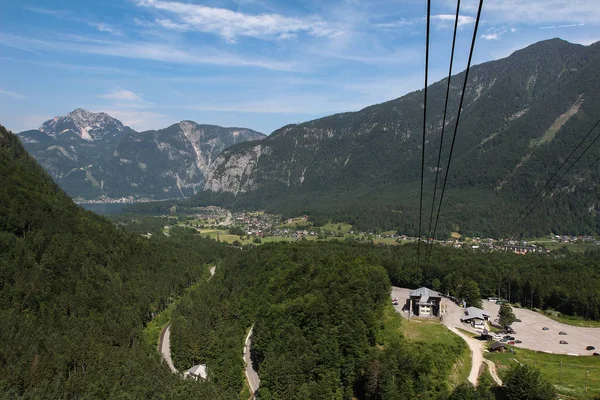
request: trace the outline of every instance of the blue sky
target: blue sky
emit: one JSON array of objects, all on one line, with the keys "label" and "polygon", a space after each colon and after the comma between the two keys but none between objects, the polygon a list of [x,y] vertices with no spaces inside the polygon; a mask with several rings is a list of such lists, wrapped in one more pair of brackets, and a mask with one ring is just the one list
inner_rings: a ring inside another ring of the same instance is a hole
[{"label": "blue sky", "polygon": [[[286,124],[300,122],[344,111],[356,111],[366,106],[395,98],[423,86],[426,1],[422,0],[332,0],[328,1],[234,0],[24,0],[18,1],[0,0],[0,123],[15,131],[37,128],[45,120],[80,107],[95,111],[104,111],[138,130],[162,128],[185,119],[225,126],[242,126],[268,133]],[[474,57],[475,63],[501,58],[518,49],[541,40],[556,37],[587,45],[600,39],[600,9],[594,0],[488,0],[484,5]],[[430,63],[430,82],[441,79],[447,72],[456,2],[452,0],[433,0]],[[456,71],[464,69],[477,5],[475,0],[462,0]]]}]

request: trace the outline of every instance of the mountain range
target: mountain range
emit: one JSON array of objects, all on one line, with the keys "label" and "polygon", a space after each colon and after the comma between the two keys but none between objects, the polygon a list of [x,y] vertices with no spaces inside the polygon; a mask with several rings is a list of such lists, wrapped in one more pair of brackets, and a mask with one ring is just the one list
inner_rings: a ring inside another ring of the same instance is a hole
[{"label": "mountain range", "polygon": [[105,113],[94,113],[79,108],[64,116],[56,117],[43,123],[38,130],[25,131],[18,134],[25,147],[69,195],[78,199],[115,198],[125,197],[159,199],[188,197],[202,189],[209,165],[224,148],[243,141],[262,139],[266,136],[250,129],[238,128],[227,128],[211,125],[201,125],[191,121],[183,121],[163,129],[137,132]]},{"label": "mountain range", "polygon": [[[442,232],[459,231],[475,234],[503,235],[514,219],[588,132],[600,116],[600,42],[585,46],[554,39],[537,43],[516,52],[506,58],[473,66],[470,71],[440,220]],[[260,142],[243,143],[224,150],[213,163],[208,173],[204,189],[197,197],[199,203],[208,202],[245,207],[269,208],[290,215],[304,213],[351,222],[356,226],[378,226],[384,229],[402,227],[405,232],[417,232],[421,167],[421,145],[423,130],[423,89],[396,99],[355,112],[339,114],[300,124],[282,127]],[[600,146],[594,145],[557,185],[553,192],[547,192],[556,179],[546,187],[547,199],[520,228],[536,234],[555,232],[589,233],[600,230],[598,211],[600,206],[598,165],[582,173],[600,153]],[[425,154],[423,230],[427,229],[436,170],[441,183],[445,173],[465,72],[451,76],[450,93],[440,169],[436,165],[443,121],[446,78],[429,86]],[[595,132],[566,165],[557,178],[599,133]],[[558,207],[551,206],[551,200],[557,200]]]},{"label": "mountain range", "polygon": [[[267,137],[247,129],[213,127],[185,121],[161,130],[137,133],[104,114],[93,114],[80,110],[42,124],[39,130],[18,134],[26,147],[70,195],[90,198],[102,195],[165,198],[195,196],[186,203],[195,205],[216,204],[231,207],[265,209],[287,215],[310,214],[317,222],[331,219],[350,222],[359,228],[399,229],[416,234],[418,230],[423,122],[423,89],[364,109],[282,127]],[[533,235],[552,232],[578,234],[600,232],[600,170],[591,163],[600,153],[598,145],[592,147],[555,187],[545,184],[548,179],[562,176],[553,172],[564,162],[600,116],[600,43],[584,46],[553,38],[517,51],[508,57],[474,66],[470,69],[440,221],[440,233],[455,232],[502,236],[532,197],[542,189],[547,198],[519,228]],[[451,76],[448,112],[443,140],[441,136],[447,79],[429,85],[426,131],[423,218],[426,230],[436,174],[441,181],[445,175],[465,72]],[[567,163],[565,169],[598,134],[593,134]],[[442,164],[437,168],[438,147],[442,146]]]}]

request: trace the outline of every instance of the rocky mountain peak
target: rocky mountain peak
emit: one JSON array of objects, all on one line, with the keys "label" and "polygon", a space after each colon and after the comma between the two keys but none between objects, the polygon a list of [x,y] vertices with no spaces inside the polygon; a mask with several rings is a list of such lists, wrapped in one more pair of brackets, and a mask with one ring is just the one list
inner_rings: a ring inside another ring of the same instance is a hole
[{"label": "rocky mountain peak", "polygon": [[90,141],[101,139],[107,135],[114,135],[124,130],[124,125],[118,120],[103,112],[95,113],[81,108],[77,108],[65,116],[58,116],[45,122],[40,126],[39,130],[51,136],[56,137],[63,134],[70,133],[85,140]]}]

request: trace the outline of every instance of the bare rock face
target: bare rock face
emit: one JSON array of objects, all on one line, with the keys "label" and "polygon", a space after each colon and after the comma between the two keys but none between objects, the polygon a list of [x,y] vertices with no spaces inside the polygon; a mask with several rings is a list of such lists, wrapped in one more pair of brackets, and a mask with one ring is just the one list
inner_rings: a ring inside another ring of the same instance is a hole
[{"label": "bare rock face", "polygon": [[209,165],[226,147],[246,141],[263,139],[266,135],[244,128],[227,128],[211,125],[201,125],[191,121],[183,121],[163,129],[140,132],[135,131],[105,113],[94,113],[79,108],[64,116],[56,117],[43,123],[39,130],[20,132],[19,137],[26,148],[70,196],[82,199],[92,199],[100,197],[119,198],[125,197],[158,199],[188,197],[202,189]]}]

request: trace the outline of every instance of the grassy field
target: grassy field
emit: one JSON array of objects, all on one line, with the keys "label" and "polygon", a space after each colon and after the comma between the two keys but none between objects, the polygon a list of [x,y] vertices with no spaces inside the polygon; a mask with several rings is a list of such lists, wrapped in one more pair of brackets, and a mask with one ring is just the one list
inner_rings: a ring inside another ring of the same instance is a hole
[{"label": "grassy field", "polygon": [[[544,376],[554,385],[560,394],[585,399],[590,399],[600,395],[600,357],[584,356],[571,356],[550,354],[522,349],[515,349],[515,353],[493,353],[485,354],[485,357],[491,360],[497,365],[499,373],[502,377],[503,372],[512,365],[517,362],[539,368]],[[586,371],[588,371],[587,378],[588,390],[585,392],[586,378]]]},{"label": "grassy field", "polygon": [[588,250],[600,249],[600,246],[596,245],[592,243],[560,243],[551,239],[533,239],[528,242],[538,245],[541,245],[550,250],[556,250],[565,247],[572,252],[584,252]]},{"label": "grassy field", "polygon": [[[429,343],[438,343],[447,344],[456,341],[461,341],[463,340],[449,330],[436,319],[412,318],[410,321],[402,320],[402,326],[401,330],[406,338],[410,340],[421,341]],[[463,382],[467,381],[471,369],[472,361],[469,348],[465,344],[463,353],[456,360],[449,377],[449,382],[452,388]],[[470,331],[468,334],[471,335]]]},{"label": "grassy field", "polygon": [[454,340],[458,337],[449,330],[436,319],[422,318],[413,317],[410,321],[402,320],[403,332],[407,339],[425,341],[429,343],[433,343],[437,342],[444,343]]},{"label": "grassy field", "polygon": [[[352,225],[351,224],[343,223],[335,223],[329,222],[320,228],[324,231],[329,231],[346,233],[350,231],[352,229]],[[339,226],[341,229],[337,230]]]}]

